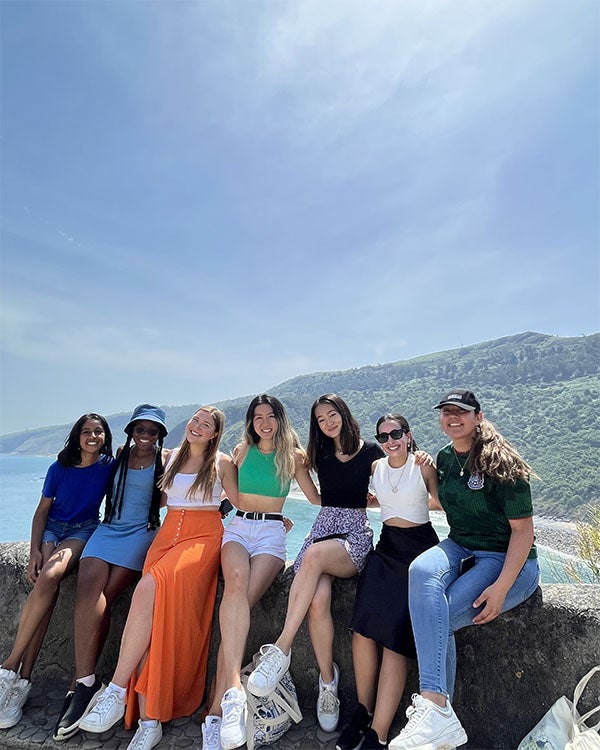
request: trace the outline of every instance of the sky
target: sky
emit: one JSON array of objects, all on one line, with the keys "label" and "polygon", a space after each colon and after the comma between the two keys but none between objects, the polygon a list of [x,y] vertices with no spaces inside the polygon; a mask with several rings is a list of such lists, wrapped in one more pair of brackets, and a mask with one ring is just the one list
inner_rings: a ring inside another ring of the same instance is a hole
[{"label": "sky", "polygon": [[205,403],[261,392],[300,374],[396,361],[527,331],[574,337],[599,331],[600,251],[600,4],[595,0],[218,0],[182,1],[106,0],[1,0],[1,333],[0,434],[72,421],[87,410],[110,414],[147,402],[166,405]]}]

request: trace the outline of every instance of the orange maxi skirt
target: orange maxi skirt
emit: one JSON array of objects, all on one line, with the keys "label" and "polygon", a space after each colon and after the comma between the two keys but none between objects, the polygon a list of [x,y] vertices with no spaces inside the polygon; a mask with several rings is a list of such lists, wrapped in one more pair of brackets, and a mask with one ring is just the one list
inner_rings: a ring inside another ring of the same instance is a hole
[{"label": "orange maxi skirt", "polygon": [[156,584],[151,640],[146,661],[139,675],[132,675],[128,686],[125,725],[129,729],[139,718],[137,693],[146,695],[146,710],[149,717],[165,722],[178,717],[191,715],[200,705],[204,695],[210,638],[217,585],[223,524],[218,510],[169,509],[164,522],[149,549],[142,574],[150,572]]}]

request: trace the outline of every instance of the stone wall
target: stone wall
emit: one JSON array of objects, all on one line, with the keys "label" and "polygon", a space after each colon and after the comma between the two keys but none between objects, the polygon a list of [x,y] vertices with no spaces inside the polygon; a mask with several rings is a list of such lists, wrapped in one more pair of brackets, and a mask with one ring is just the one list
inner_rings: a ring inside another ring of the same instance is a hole
[{"label": "stone wall", "polygon": [[[472,747],[513,748],[561,694],[571,696],[575,685],[582,675],[600,661],[600,586],[545,585],[529,601],[486,626],[468,628],[457,634],[458,672],[454,705],[465,726]],[[28,556],[28,543],[0,543],[0,660],[7,654],[16,632],[20,610],[30,589],[24,574]],[[77,580],[74,575],[64,581],[55,613],[34,674],[63,682],[66,688],[73,662],[71,617]],[[334,581],[333,612],[336,624],[335,657],[341,671],[340,694],[343,710],[350,710],[355,700],[349,622],[356,585],[355,579]],[[247,658],[264,643],[274,640],[283,622],[292,573],[288,567],[277,579],[253,613]],[[318,674],[307,631],[304,624],[293,648],[292,670],[303,709],[308,712],[314,707]],[[110,678],[117,657],[120,637],[131,594],[129,590],[115,607],[112,629],[97,671],[104,678]],[[415,664],[410,668],[408,685],[396,723],[398,730],[411,693],[418,689]],[[599,682],[592,684],[583,706],[589,708],[600,702]],[[218,641],[218,624],[215,616],[213,627],[213,645],[209,674],[214,668],[214,646]]]}]

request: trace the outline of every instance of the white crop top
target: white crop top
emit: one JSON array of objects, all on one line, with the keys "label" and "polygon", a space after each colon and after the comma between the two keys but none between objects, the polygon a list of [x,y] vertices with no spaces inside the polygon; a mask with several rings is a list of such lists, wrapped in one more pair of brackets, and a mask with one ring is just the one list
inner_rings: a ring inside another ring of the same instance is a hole
[{"label": "white crop top", "polygon": [[[217,471],[217,477],[212,490],[212,496],[207,498],[196,496],[188,497],[187,493],[196,478],[197,474],[189,474],[177,473],[174,478],[171,486],[164,491],[167,496],[167,507],[178,508],[202,507],[203,508],[219,508],[221,502],[222,486],[218,473],[219,460],[224,454],[218,452],[216,457]],[[178,451],[174,451],[166,467],[167,469]]]},{"label": "white crop top", "polygon": [[377,460],[371,482],[371,487],[380,504],[382,522],[394,517],[401,518],[416,524],[420,524],[429,522],[428,501],[428,492],[424,482],[420,468],[416,465],[413,453],[409,453],[405,464],[399,468],[394,468],[389,465],[387,457]]}]

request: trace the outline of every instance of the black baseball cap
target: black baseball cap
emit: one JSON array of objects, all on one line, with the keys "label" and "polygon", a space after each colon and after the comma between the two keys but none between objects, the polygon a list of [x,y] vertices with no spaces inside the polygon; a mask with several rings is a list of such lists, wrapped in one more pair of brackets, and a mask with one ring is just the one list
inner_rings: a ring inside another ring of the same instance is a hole
[{"label": "black baseball cap", "polygon": [[454,388],[446,394],[434,408],[439,409],[446,405],[455,405],[464,410],[471,411],[480,411],[481,409],[479,402],[472,391],[461,388]]}]

